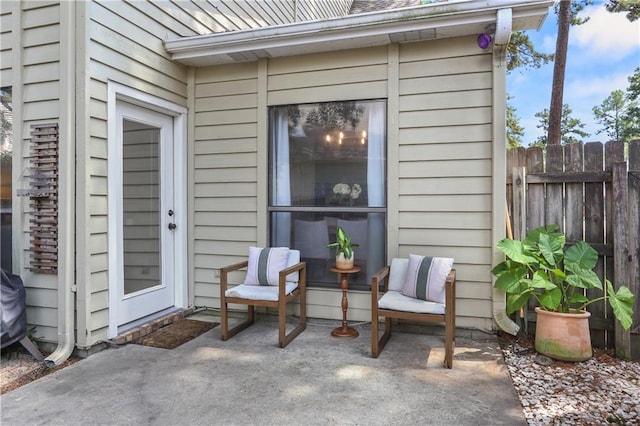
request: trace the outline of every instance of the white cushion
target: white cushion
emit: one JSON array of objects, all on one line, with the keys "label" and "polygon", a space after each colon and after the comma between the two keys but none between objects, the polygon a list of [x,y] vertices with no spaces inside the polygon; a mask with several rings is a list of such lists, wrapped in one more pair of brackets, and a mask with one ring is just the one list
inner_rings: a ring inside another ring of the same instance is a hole
[{"label": "white cushion", "polygon": [[437,314],[445,314],[445,305],[441,303],[426,301],[406,296],[397,291],[388,291],[382,296],[378,302],[378,307],[381,309],[410,312]]},{"label": "white cushion", "polygon": [[[295,265],[300,262],[300,255],[301,255],[299,250],[293,250],[289,249],[287,260],[286,267],[289,267]],[[289,282],[293,282],[297,283],[299,280],[299,272],[297,271],[288,275],[286,279]]]},{"label": "white cushion", "polygon": [[445,258],[424,256],[409,254],[409,263],[405,280],[401,293],[406,296],[423,300],[444,304],[446,296],[445,293],[445,285],[446,279],[452,268],[454,260],[451,258]]},{"label": "white cushion", "polygon": [[286,268],[289,252],[288,247],[279,247],[263,248],[250,246],[249,249],[249,255],[247,272],[244,283],[248,285],[277,286],[279,281],[279,272]]},{"label": "white cushion", "polygon": [[[241,284],[226,290],[224,295],[227,297],[235,297],[253,300],[260,300],[277,301],[279,296],[279,287],[275,286],[264,286]],[[287,282],[285,288],[285,294],[287,295],[294,291],[298,286],[298,284],[294,282]]]},{"label": "white cushion", "polygon": [[408,268],[409,260],[404,258],[393,258],[390,266],[389,281],[389,290],[396,291],[401,291],[405,281]]}]

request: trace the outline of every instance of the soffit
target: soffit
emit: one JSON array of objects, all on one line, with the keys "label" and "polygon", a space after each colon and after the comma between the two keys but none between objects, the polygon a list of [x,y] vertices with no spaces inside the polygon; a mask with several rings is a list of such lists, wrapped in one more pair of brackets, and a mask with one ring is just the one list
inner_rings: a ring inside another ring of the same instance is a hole
[{"label": "soffit", "polygon": [[366,13],[319,21],[311,21],[263,28],[189,37],[165,41],[165,47],[174,60],[190,66],[205,66],[239,62],[253,61],[260,59],[385,45],[389,44],[458,37],[484,33],[495,25],[497,11],[506,8],[512,8],[513,31],[539,28],[546,18],[549,7],[555,3],[551,0],[519,1],[511,0],[458,0],[415,7]]}]

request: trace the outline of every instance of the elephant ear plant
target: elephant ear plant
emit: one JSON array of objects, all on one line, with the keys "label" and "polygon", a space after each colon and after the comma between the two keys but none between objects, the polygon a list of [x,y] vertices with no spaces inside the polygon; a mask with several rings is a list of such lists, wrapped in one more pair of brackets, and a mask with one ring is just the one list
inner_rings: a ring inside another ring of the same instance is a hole
[{"label": "elephant ear plant", "polygon": [[593,270],[597,262],[597,253],[587,242],[581,241],[565,250],[566,236],[558,231],[557,224],[531,230],[523,240],[502,239],[496,245],[508,258],[494,267],[492,273],[497,277],[495,287],[506,292],[506,309],[508,314],[518,311],[525,305],[531,296],[535,297],[541,308],[548,311],[566,313],[578,313],[591,303],[607,299],[616,317],[624,329],[629,329],[632,323],[634,296],[626,286],[621,286],[616,293],[609,279],[605,281],[607,292],[601,296],[590,299],[586,297],[586,290],[596,288],[603,290],[603,284]]}]

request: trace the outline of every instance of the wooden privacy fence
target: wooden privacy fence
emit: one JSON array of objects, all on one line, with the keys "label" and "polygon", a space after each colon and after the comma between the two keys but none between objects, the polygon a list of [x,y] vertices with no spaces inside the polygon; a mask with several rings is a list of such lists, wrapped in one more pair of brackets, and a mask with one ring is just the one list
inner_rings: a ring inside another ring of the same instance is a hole
[{"label": "wooden privacy fence", "polygon": [[[511,217],[514,238],[521,239],[530,230],[539,226],[557,224],[565,234],[569,244],[584,240],[597,250],[599,257],[596,272],[600,278],[610,280],[616,287],[623,284],[628,286],[636,298],[631,332],[623,332],[613,320],[613,315],[608,304],[601,302],[590,305],[588,310],[592,313],[590,324],[594,345],[606,347],[613,345],[615,336],[616,350],[624,355],[629,355],[631,334],[635,343],[640,336],[639,280],[640,275],[640,139],[628,144],[628,154],[625,159],[625,147],[623,142],[610,142],[603,144],[599,142],[581,143],[559,146],[520,148],[510,149],[507,154],[507,207]],[[525,330],[529,322],[535,322],[534,299],[530,304],[526,314]],[[599,295],[598,290],[588,290]]]}]

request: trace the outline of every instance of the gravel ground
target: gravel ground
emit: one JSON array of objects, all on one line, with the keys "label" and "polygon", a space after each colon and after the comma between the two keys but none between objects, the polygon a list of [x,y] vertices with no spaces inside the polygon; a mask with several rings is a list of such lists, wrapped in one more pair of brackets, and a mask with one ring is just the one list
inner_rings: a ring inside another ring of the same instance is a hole
[{"label": "gravel ground", "polygon": [[[18,344],[14,344],[2,350],[2,354],[0,358],[0,394],[3,394],[59,369],[77,362],[80,358],[71,357],[61,365],[53,368],[49,368],[42,362],[36,360],[25,350]],[[44,353],[45,357],[49,354]]]},{"label": "gravel ground", "polygon": [[[578,363],[569,363],[551,360],[536,353],[530,340],[516,340],[505,336],[501,341],[504,358],[522,404],[524,414],[530,425],[640,425],[640,363],[619,360],[611,356],[610,352],[597,350],[590,360]],[[54,369],[49,369],[18,348],[12,351],[3,351],[0,366],[0,395],[79,360],[78,358],[72,358]]]},{"label": "gravel ground", "polygon": [[640,363],[635,361],[623,361],[612,357],[610,352],[594,349],[594,356],[587,361],[574,363],[555,361],[536,353],[531,341],[504,340],[502,344],[504,358],[522,404],[525,417],[530,425],[604,425],[608,424],[627,425],[640,425]]}]

